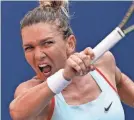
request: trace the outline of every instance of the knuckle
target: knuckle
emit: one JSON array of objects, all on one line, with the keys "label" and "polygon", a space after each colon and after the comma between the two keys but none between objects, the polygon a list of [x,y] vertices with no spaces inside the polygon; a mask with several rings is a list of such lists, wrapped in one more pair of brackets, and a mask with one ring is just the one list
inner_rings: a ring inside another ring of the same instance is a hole
[{"label": "knuckle", "polygon": [[78,56],[80,54],[76,52],[77,53],[75,53],[72,55]]},{"label": "knuckle", "polygon": [[82,57],[83,60],[87,60],[88,58],[88,56],[84,55]]},{"label": "knuckle", "polygon": [[93,53],[93,49],[90,47],[89,46],[88,50],[90,53],[91,55]]},{"label": "knuckle", "polygon": [[94,50],[90,47],[86,48],[89,50],[87,51],[92,51]]},{"label": "knuckle", "polygon": [[75,68],[77,68],[77,64],[73,63],[72,62],[72,66]]},{"label": "knuckle", "polygon": [[79,73],[81,70],[81,69],[78,65],[77,70]]},{"label": "knuckle", "polygon": [[83,64],[82,60],[78,60],[78,64],[81,65]]}]

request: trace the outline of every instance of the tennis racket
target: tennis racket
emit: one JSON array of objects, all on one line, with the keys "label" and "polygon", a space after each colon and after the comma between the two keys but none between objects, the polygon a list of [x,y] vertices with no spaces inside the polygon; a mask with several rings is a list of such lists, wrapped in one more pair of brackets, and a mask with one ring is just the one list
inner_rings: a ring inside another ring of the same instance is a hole
[{"label": "tennis racket", "polygon": [[125,26],[128,22],[134,12],[134,1],[133,1],[126,14],[121,22],[118,26],[119,27],[117,27],[107,36],[93,49],[93,51],[95,55],[95,57],[93,61],[92,60],[92,64],[98,60],[104,53],[108,51],[117,43],[129,33],[132,32],[134,32],[134,24],[133,24],[130,26],[126,28],[125,27]]}]

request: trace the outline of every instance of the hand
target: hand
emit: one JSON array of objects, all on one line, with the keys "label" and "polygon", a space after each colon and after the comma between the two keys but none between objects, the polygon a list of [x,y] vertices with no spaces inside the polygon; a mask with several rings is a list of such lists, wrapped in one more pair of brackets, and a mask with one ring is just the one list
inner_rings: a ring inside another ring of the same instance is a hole
[{"label": "hand", "polygon": [[63,75],[66,80],[70,80],[74,78],[76,76],[81,76],[86,75],[90,71],[94,70],[94,67],[91,63],[91,62],[94,58],[95,56],[93,52],[92,48],[88,48],[90,47],[87,48],[83,51],[79,53],[75,53],[70,56],[67,60],[66,63],[63,73]]}]

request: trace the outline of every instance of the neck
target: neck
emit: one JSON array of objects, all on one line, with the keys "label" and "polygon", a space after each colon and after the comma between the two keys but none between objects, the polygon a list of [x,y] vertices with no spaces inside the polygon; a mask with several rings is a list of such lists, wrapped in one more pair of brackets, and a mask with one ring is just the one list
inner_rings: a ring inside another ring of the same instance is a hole
[{"label": "neck", "polygon": [[88,74],[84,76],[79,76],[74,78],[72,81],[72,82],[69,86],[65,88],[65,91],[70,91],[74,90],[72,91],[77,90],[79,92],[81,92],[85,90],[86,88],[87,90],[87,86],[89,88],[93,85],[91,84],[93,81],[93,79],[90,74]]},{"label": "neck", "polygon": [[96,99],[99,94],[100,94],[101,90],[100,91],[98,84],[97,86],[95,80],[93,80],[92,76],[89,74],[87,74],[87,75],[79,77],[75,77],[72,81],[73,82],[62,91],[62,95],[64,96],[65,101],[69,104],[76,104],[74,105],[78,104],[77,105],[81,104],[86,103],[95,99]]}]

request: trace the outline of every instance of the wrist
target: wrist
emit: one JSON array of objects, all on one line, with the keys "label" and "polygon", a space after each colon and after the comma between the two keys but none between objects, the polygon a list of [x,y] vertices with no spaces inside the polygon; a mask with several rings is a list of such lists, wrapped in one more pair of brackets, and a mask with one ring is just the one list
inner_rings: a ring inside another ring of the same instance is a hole
[{"label": "wrist", "polygon": [[54,74],[55,75],[50,76],[47,80],[48,87],[50,88],[53,93],[58,94],[59,93],[71,83],[71,80],[66,80],[63,75],[63,70],[65,69],[61,69]]},{"label": "wrist", "polygon": [[62,72],[62,73],[65,80],[70,81],[72,80],[68,77],[67,76],[67,72],[65,72],[64,68]]}]

